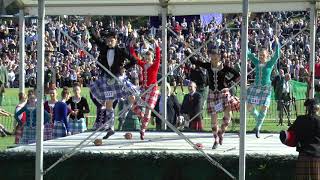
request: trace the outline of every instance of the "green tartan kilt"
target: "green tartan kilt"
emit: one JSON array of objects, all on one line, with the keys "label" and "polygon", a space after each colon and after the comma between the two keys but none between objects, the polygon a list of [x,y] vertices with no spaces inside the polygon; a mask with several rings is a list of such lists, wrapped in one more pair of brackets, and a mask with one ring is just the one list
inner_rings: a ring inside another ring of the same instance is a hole
[{"label": "green tartan kilt", "polygon": [[269,106],[271,102],[272,86],[270,85],[262,86],[258,86],[254,84],[250,86],[247,91],[247,100],[248,104],[251,104],[261,106]]}]

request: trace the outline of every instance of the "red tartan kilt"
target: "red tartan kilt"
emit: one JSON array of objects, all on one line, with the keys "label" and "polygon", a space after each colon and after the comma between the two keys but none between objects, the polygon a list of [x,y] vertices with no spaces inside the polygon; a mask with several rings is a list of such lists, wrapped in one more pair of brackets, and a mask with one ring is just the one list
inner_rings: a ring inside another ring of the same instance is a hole
[{"label": "red tartan kilt", "polygon": [[[157,102],[158,98],[158,97],[160,94],[159,90],[158,92],[158,87],[156,86],[153,88],[141,97],[141,99],[147,103],[147,104],[153,108],[154,108]],[[144,103],[138,102],[138,105],[144,106]]]},{"label": "red tartan kilt", "polygon": [[[208,113],[218,112],[222,112],[226,107],[230,106],[232,112],[233,111],[239,111],[240,109],[240,102],[239,98],[236,97],[231,95],[229,91],[229,89],[225,88],[226,89],[222,89],[219,93],[218,91],[214,92],[211,90],[209,90],[209,92],[207,100],[207,105]],[[219,111],[216,111],[214,106],[220,103],[222,103],[223,109]]]},{"label": "red tartan kilt", "polygon": [[295,174],[296,180],[308,180],[310,179],[315,180],[319,180],[320,178],[320,158],[318,157],[314,157],[307,155],[303,153],[299,153],[299,155],[298,159],[296,163],[296,169]]},{"label": "red tartan kilt", "polygon": [[198,131],[202,131],[203,129],[202,123],[200,118],[195,118],[194,120],[190,122],[189,127],[190,129]]}]

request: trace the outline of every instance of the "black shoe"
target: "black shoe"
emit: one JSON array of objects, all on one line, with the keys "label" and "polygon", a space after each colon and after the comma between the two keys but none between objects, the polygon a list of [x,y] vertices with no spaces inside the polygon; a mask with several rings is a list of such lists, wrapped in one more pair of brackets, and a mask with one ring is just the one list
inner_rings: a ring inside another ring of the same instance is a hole
[{"label": "black shoe", "polygon": [[140,139],[143,140],[144,140],[144,132],[142,131],[140,131]]},{"label": "black shoe", "polygon": [[111,136],[115,134],[116,133],[112,130],[109,130],[105,136],[104,135],[103,139],[107,139]]},{"label": "black shoe", "polygon": [[255,128],[255,132],[256,138],[260,138],[260,131],[256,129]]},{"label": "black shoe", "polygon": [[217,149],[218,145],[218,143],[219,142],[215,141],[212,147],[212,149]]}]

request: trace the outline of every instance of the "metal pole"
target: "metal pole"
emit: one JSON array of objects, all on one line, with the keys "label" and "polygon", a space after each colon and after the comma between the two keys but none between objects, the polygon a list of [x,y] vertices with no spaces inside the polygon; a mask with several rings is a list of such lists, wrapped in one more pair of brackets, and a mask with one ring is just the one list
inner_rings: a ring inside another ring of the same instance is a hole
[{"label": "metal pole", "polygon": [[19,61],[19,92],[25,93],[25,22],[24,11],[22,8],[19,12]]},{"label": "metal pole", "polygon": [[312,2],[310,12],[310,52],[310,59],[309,61],[311,77],[310,84],[309,99],[314,98],[314,84],[315,66],[316,55],[315,52],[315,42],[316,34],[317,16],[316,3],[314,2]]},{"label": "metal pole", "polygon": [[243,4],[242,21],[241,42],[241,57],[242,55],[241,64],[241,89],[240,96],[241,100],[240,101],[240,139],[239,160],[239,180],[245,180],[246,160],[246,112],[247,96],[247,92],[246,88],[247,84],[247,61],[248,39],[248,13],[249,5],[248,0],[243,0]]},{"label": "metal pole", "polygon": [[44,41],[45,25],[44,27],[45,9],[45,0],[38,0],[38,30],[37,34],[38,36],[37,57],[37,106],[36,110],[37,120],[36,143],[36,180],[43,180],[43,135],[44,113],[44,105],[43,107],[44,99],[43,101],[44,93],[44,88],[43,90],[44,84]]},{"label": "metal pole", "polygon": [[[165,75],[167,72],[167,6],[162,6],[162,14],[161,12],[162,18],[162,67],[162,76],[166,76]],[[167,87],[166,89],[167,78],[164,78],[161,85],[161,96],[163,100],[162,109],[163,109],[163,113],[162,115],[164,119],[167,119],[167,98],[163,98],[166,97],[167,97]],[[165,130],[166,130],[166,125],[163,120],[162,123],[162,129]]]}]

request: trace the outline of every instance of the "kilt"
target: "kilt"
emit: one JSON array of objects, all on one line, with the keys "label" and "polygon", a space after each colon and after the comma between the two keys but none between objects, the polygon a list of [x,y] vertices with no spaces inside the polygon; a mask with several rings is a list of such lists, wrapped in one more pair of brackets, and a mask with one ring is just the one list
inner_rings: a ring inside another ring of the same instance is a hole
[{"label": "kilt", "polygon": [[239,111],[240,109],[240,102],[238,98],[230,94],[229,89],[225,88],[226,89],[222,89],[220,92],[218,91],[215,92],[211,90],[209,90],[207,101],[207,110],[209,114],[211,113],[222,112],[228,106],[230,106],[232,111]]},{"label": "kilt", "polygon": [[252,85],[248,88],[247,93],[247,98],[248,104],[251,104],[261,106],[269,106],[271,101],[272,86],[271,85],[263,86]]},{"label": "kilt", "polygon": [[129,111],[126,118],[125,122],[124,122],[122,130],[127,131],[131,131],[140,130],[140,122],[138,117],[136,116],[134,112],[130,111]]},{"label": "kilt", "polygon": [[320,158],[318,157],[314,157],[307,155],[303,153],[299,153],[299,155],[298,159],[296,163],[296,169],[295,174],[296,180],[319,180],[320,178]]},{"label": "kilt", "polygon": [[190,122],[189,127],[191,129],[197,131],[202,131],[203,129],[202,123],[200,118],[195,118],[194,120]]},{"label": "kilt", "polygon": [[[31,144],[36,142],[36,126],[34,127],[26,127],[26,125],[23,129],[22,138],[20,140],[19,144]],[[52,124],[48,123],[44,125],[44,141],[52,139],[52,133],[53,129],[52,128]]]},{"label": "kilt", "polygon": [[51,123],[46,123],[44,126],[44,141],[53,139],[53,124]]},{"label": "kilt", "polygon": [[128,80],[126,79],[122,80],[123,84],[115,80],[113,84],[111,83],[108,84],[108,82],[113,79],[106,77],[108,76],[100,76],[98,79],[90,84],[90,88],[92,95],[101,101],[111,100],[123,98],[126,98],[131,95],[134,95],[134,93],[139,93],[136,86],[135,86]]},{"label": "kilt", "polygon": [[55,121],[54,124],[53,132],[53,136],[54,138],[65,137],[67,134],[67,130],[64,123],[60,121]]},{"label": "kilt", "polygon": [[87,131],[86,122],[85,118],[81,118],[77,120],[69,119],[69,123],[70,129],[71,134],[76,134],[84,132],[86,129]]},{"label": "kilt", "polygon": [[31,144],[36,142],[36,127],[29,127],[25,126],[23,129],[22,137],[19,142],[19,144]]},{"label": "kilt", "polygon": [[24,125],[17,125],[15,129],[15,144],[19,144],[20,140],[22,137],[23,133]]},{"label": "kilt", "polygon": [[[154,108],[157,102],[158,98],[158,97],[160,94],[160,93],[157,86],[156,86],[142,96],[141,99],[153,108]],[[139,99],[138,104],[139,106],[143,106],[143,107],[145,106],[143,102],[140,100]]]}]

